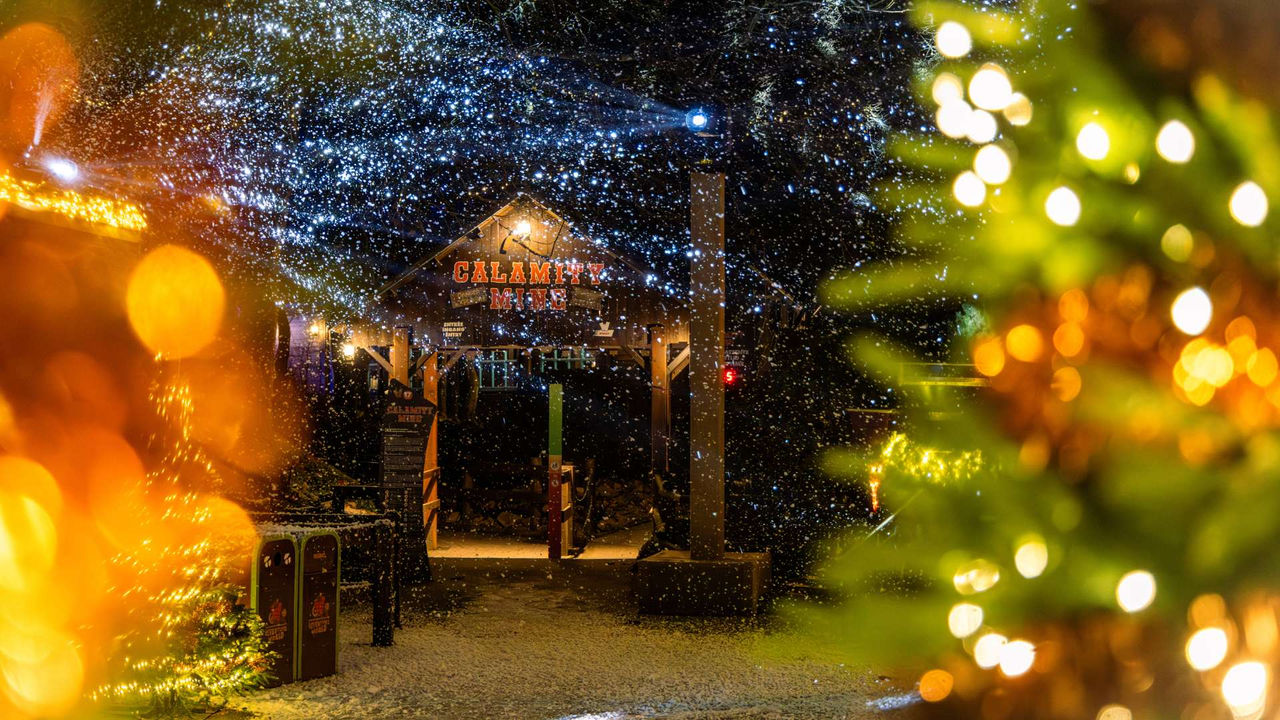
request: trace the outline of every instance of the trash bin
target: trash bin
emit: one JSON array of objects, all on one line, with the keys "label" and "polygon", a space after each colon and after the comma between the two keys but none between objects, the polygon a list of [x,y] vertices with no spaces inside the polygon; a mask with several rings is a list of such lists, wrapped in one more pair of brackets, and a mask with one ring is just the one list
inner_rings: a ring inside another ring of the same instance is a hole
[{"label": "trash bin", "polygon": [[298,680],[305,680],[334,674],[337,669],[340,556],[340,545],[338,535],[331,531],[317,531],[304,534],[301,539],[301,563],[298,569],[297,617],[297,636],[296,645]]},{"label": "trash bin", "polygon": [[250,574],[249,594],[251,607],[263,621],[265,638],[271,651],[277,654],[270,671],[273,686],[293,681],[296,677],[295,667],[296,639],[294,614],[296,614],[298,574],[296,560],[298,555],[296,541],[288,535],[264,535],[258,541]]}]

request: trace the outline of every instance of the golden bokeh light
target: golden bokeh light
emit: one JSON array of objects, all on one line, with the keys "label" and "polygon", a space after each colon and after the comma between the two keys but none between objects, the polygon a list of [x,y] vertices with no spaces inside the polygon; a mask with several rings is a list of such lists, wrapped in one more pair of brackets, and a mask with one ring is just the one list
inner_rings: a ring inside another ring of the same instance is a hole
[{"label": "golden bokeh light", "polygon": [[970,99],[976,107],[989,111],[1001,111],[1010,103],[1013,91],[1010,81],[1003,68],[994,63],[985,63],[971,78],[968,89]]},{"label": "golden bokeh light", "polygon": [[1085,337],[1083,329],[1079,323],[1072,321],[1068,321],[1059,326],[1055,331],[1052,339],[1054,347],[1062,356],[1070,358],[1077,355],[1084,349]]},{"label": "golden bokeh light", "polygon": [[1002,673],[1008,677],[1018,677],[1030,670],[1035,660],[1035,648],[1033,644],[1024,640],[1014,640],[1004,644],[1000,649],[999,658],[999,666]]},{"label": "golden bokeh light", "polygon": [[1022,539],[1015,552],[1014,559],[1016,569],[1022,576],[1030,579],[1040,576],[1046,568],[1048,563],[1048,549],[1042,538],[1032,534]]},{"label": "golden bokeh light", "polygon": [[984,146],[977,151],[974,158],[973,169],[982,181],[990,185],[998,185],[1007,181],[1011,175],[1012,164],[1008,155],[1000,146],[988,144]]},{"label": "golden bokeh light", "polygon": [[999,566],[985,559],[979,558],[963,565],[955,573],[953,577],[953,583],[956,590],[963,595],[970,595],[984,592],[995,586],[1000,578],[1000,571]]},{"label": "golden bokeh light", "polygon": [[982,374],[988,377],[994,377],[1000,374],[1005,364],[1005,356],[1001,340],[997,338],[988,338],[976,343],[972,353],[973,361],[977,370]]},{"label": "golden bokeh light", "polygon": [[1171,306],[1170,312],[1173,323],[1181,332],[1193,336],[1199,335],[1205,331],[1212,320],[1213,304],[1207,292],[1199,287],[1193,287],[1185,290],[1177,296]]},{"label": "golden bokeh light", "polygon": [[1049,193],[1045,202],[1045,211],[1047,216],[1054,224],[1065,227],[1073,226],[1078,222],[1082,212],[1081,202],[1077,194],[1071,189],[1065,186],[1060,186]]},{"label": "golden bokeh light", "polygon": [[1117,603],[1125,612],[1132,613],[1138,612],[1150,606],[1156,595],[1156,582],[1154,577],[1151,573],[1144,570],[1134,570],[1124,575],[1117,584],[1115,594]]},{"label": "golden bokeh light", "polygon": [[1269,681],[1269,671],[1265,664],[1255,661],[1246,661],[1232,666],[1223,677],[1221,685],[1221,695],[1236,717],[1251,716],[1260,711],[1265,703],[1267,688]]},{"label": "golden bokeh light", "polygon": [[1257,183],[1250,181],[1246,181],[1235,188],[1229,200],[1229,210],[1232,217],[1240,224],[1247,227],[1255,227],[1261,225],[1265,220],[1269,211],[1267,195]]},{"label": "golden bokeh light", "polygon": [[1104,160],[1109,153],[1111,144],[1109,134],[1098,122],[1089,122],[1081,128],[1076,137],[1076,147],[1081,156],[1091,160]]},{"label": "golden bokeh light", "polygon": [[1175,224],[1167,229],[1161,239],[1161,249],[1169,258],[1177,262],[1185,262],[1190,259],[1194,246],[1194,240],[1190,231],[1183,224]]},{"label": "golden bokeh light", "polygon": [[1082,323],[1086,320],[1089,310],[1089,300],[1085,293],[1077,287],[1063,293],[1058,302],[1058,311],[1064,321]]},{"label": "golden bokeh light", "polygon": [[989,669],[995,667],[999,664],[1002,651],[1007,642],[1007,638],[998,633],[988,633],[979,638],[975,644],[972,651],[975,663],[983,669]]},{"label": "golden bokeh light", "polygon": [[940,131],[948,137],[955,139],[965,137],[968,132],[970,119],[973,110],[961,97],[942,101],[935,115],[935,121]]},{"label": "golden bokeh light", "polygon": [[993,115],[985,110],[975,109],[969,115],[967,120],[966,137],[972,142],[976,144],[988,143],[995,139],[998,133],[998,125]]},{"label": "golden bokeh light", "polygon": [[1028,97],[1021,93],[1014,92],[1011,96],[1007,105],[1003,110],[1005,116],[1011,125],[1016,126],[1024,126],[1029,124],[1032,119],[1033,113],[1033,107],[1031,102]]},{"label": "golden bokeh light", "polygon": [[936,104],[941,105],[952,100],[962,100],[964,96],[964,85],[959,77],[951,73],[944,72],[938,74],[931,86],[931,96]]},{"label": "golden bokeh light", "polygon": [[85,670],[83,659],[72,641],[68,638],[44,648],[46,652],[38,660],[27,662],[0,655],[0,672],[4,680],[3,687],[6,697],[21,711],[37,717],[48,717],[64,715],[75,707],[80,700],[83,687]]},{"label": "golden bokeh light", "polygon": [[1055,371],[1051,383],[1051,388],[1058,399],[1063,402],[1070,402],[1078,396],[1082,388],[1082,378],[1076,367],[1066,366]]},{"label": "golden bokeh light", "polygon": [[1156,148],[1159,155],[1167,161],[1176,164],[1182,164],[1187,162],[1192,158],[1195,148],[1195,139],[1190,129],[1183,122],[1176,120],[1170,120],[1161,127],[1156,138]]},{"label": "golden bokeh light", "polygon": [[1133,713],[1129,708],[1123,705],[1115,704],[1110,704],[1101,708],[1096,716],[1096,720],[1133,720]]},{"label": "golden bokeh light", "polygon": [[1209,627],[1197,631],[1188,639],[1185,649],[1185,655],[1190,666],[1194,669],[1200,671],[1206,671],[1215,668],[1225,659],[1229,644],[1227,635],[1221,628]]},{"label": "golden bokeh light", "polygon": [[217,274],[205,258],[187,249],[173,245],[165,245],[152,250],[138,264],[129,279],[126,297],[126,308],[131,326],[142,343],[155,354],[168,359],[178,359],[194,355],[213,341],[220,330],[225,302],[225,293]]},{"label": "golden bokeh light", "polygon": [[1263,348],[1253,353],[1246,362],[1246,371],[1249,378],[1252,382],[1261,387],[1269,386],[1275,381],[1280,365],[1278,365],[1277,358],[1273,351],[1267,348]]},{"label": "golden bokeh light", "polygon": [[1038,328],[1028,324],[1020,324],[1010,329],[1006,335],[1005,344],[1009,355],[1018,360],[1025,362],[1033,362],[1039,359],[1044,351],[1044,339]]},{"label": "golden bokeh light", "polygon": [[978,631],[982,626],[984,615],[983,609],[979,606],[971,603],[958,603],[951,608],[948,614],[948,629],[954,637],[963,639]]},{"label": "golden bokeh light", "polygon": [[954,679],[950,673],[940,669],[934,669],[928,671],[921,676],[919,683],[919,693],[922,699],[928,702],[940,702],[949,696],[954,686]]},{"label": "golden bokeh light", "polygon": [[948,58],[959,58],[968,54],[972,47],[972,38],[970,33],[964,25],[953,21],[945,21],[937,29],[935,35],[935,44],[940,54]]},{"label": "golden bokeh light", "polygon": [[986,186],[975,172],[966,170],[957,177],[953,184],[953,194],[958,203],[967,207],[978,207],[985,201],[987,191]]}]

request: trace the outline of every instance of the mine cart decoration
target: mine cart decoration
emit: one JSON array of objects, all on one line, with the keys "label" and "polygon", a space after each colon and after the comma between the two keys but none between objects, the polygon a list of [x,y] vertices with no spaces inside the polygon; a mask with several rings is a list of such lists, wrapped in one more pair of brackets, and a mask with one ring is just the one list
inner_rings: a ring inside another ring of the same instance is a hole
[{"label": "mine cart decoration", "polygon": [[339,604],[340,546],[337,534],[331,531],[317,531],[303,536],[301,543],[302,560],[298,582],[297,607],[297,634],[296,653],[299,681],[335,674],[337,667],[337,631]]},{"label": "mine cart decoration", "polygon": [[295,633],[296,591],[298,579],[297,546],[293,538],[286,535],[266,535],[258,540],[251,570],[249,592],[251,607],[257,612],[263,623],[265,636],[270,650],[276,658],[269,672],[272,676],[272,684],[277,685],[296,680],[295,663],[296,637]]}]

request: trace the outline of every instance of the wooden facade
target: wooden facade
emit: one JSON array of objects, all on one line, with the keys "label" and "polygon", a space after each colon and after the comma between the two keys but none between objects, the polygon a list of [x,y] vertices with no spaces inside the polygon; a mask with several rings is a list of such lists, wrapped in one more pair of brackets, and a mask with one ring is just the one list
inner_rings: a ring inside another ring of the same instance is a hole
[{"label": "wooden facade", "polygon": [[378,292],[378,307],[382,328],[353,326],[352,341],[360,347],[392,346],[392,328],[412,328],[413,345],[440,348],[649,348],[648,326],[662,324],[670,344],[688,342],[687,300],[672,293],[653,271],[580,233],[567,221],[535,199],[522,194],[445,247],[425,257]]}]

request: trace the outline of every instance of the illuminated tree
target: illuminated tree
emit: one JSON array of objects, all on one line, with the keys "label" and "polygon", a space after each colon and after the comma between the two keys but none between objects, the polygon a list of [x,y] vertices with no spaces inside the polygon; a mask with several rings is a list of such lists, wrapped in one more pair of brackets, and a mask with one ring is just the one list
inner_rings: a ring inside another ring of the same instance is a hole
[{"label": "illuminated tree", "polygon": [[[954,362],[972,362],[975,390],[928,396],[898,386],[911,439],[829,457],[832,469],[858,479],[873,471],[891,523],[831,561],[827,574],[847,595],[837,607],[812,614],[844,650],[869,661],[897,663],[918,673],[918,693],[951,717],[1257,717],[1273,703],[1273,664],[1280,659],[1275,547],[1280,538],[1280,389],[1275,348],[1280,347],[1274,222],[1266,198],[1280,196],[1280,145],[1269,109],[1238,97],[1217,77],[1165,78],[1119,54],[1081,3],[1025,3],[1003,13],[923,1],[912,10],[915,23],[929,32],[941,57],[918,88],[934,122],[889,145],[902,173],[879,190],[878,202],[898,216],[896,235],[909,259],[839,278],[827,286],[827,299],[855,310],[943,297],[969,300],[991,317],[987,328],[953,342]],[[881,337],[853,341],[861,365],[892,385],[906,356]]]}]

